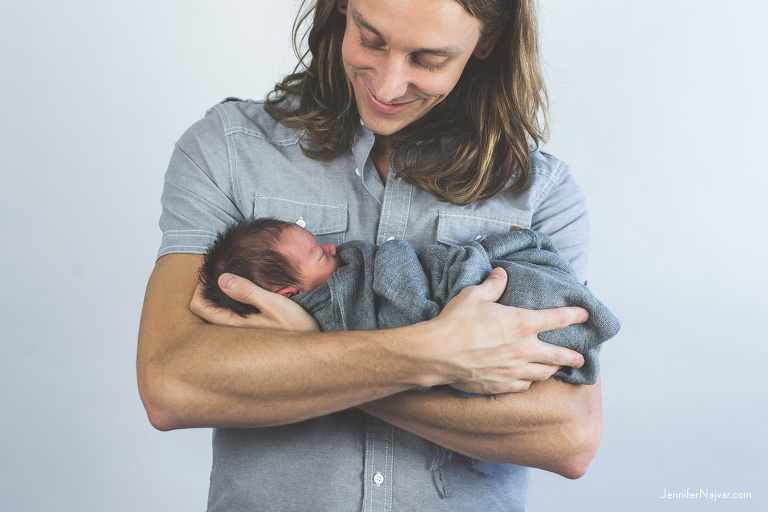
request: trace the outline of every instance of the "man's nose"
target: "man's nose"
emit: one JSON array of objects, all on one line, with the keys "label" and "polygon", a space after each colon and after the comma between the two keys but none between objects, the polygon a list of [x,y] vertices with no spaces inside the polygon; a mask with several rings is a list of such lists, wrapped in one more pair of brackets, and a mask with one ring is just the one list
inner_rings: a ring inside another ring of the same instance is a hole
[{"label": "man's nose", "polygon": [[378,100],[385,103],[393,104],[404,98],[408,88],[410,79],[407,60],[397,55],[389,55],[384,60],[378,74],[378,80],[376,86],[376,90],[372,91]]}]

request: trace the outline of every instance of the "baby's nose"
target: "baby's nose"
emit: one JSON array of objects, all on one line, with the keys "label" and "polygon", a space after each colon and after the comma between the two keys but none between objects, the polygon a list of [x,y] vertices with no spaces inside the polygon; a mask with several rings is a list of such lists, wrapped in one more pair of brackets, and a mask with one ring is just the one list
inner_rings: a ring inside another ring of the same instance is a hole
[{"label": "baby's nose", "polygon": [[332,256],[336,256],[336,248],[334,244],[321,244],[326,252]]}]

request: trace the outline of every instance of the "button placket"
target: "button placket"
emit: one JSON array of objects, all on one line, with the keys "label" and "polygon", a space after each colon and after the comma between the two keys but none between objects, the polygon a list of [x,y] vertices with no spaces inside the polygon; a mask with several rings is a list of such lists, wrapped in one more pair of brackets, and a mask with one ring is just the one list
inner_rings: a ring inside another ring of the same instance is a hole
[{"label": "button placket", "polygon": [[407,225],[409,217],[411,203],[413,192],[413,187],[402,180],[394,177],[392,169],[390,169],[384,194],[382,210],[376,242],[379,245],[385,242],[396,238],[401,239],[405,239]]},{"label": "button placket", "polygon": [[387,423],[370,416],[367,421],[365,447],[363,511],[369,512],[392,511],[395,427]]}]

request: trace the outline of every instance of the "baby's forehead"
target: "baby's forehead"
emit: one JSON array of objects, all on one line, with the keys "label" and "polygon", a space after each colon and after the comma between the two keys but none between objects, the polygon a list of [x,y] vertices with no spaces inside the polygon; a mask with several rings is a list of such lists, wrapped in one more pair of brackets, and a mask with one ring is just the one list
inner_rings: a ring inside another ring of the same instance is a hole
[{"label": "baby's forehead", "polygon": [[317,242],[316,238],[307,230],[297,225],[292,225],[284,228],[275,240],[272,249],[282,253],[289,252],[296,256],[297,249],[310,248],[314,246]]},{"label": "baby's forehead", "polygon": [[284,228],[279,238],[282,240],[288,238],[305,243],[313,242],[316,240],[313,234],[304,228],[296,224],[292,224]]}]

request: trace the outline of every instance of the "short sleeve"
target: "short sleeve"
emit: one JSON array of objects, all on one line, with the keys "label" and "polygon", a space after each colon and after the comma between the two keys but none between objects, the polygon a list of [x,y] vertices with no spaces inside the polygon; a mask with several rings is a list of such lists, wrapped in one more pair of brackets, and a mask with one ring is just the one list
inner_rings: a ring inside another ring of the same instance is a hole
[{"label": "short sleeve", "polygon": [[573,267],[580,282],[586,283],[589,242],[589,218],[585,199],[578,185],[570,173],[566,172],[544,197],[534,211],[531,229],[547,234],[554,242],[560,253]]},{"label": "short sleeve", "polygon": [[230,171],[230,150],[224,127],[218,112],[215,107],[207,112],[206,116],[187,130],[176,144],[165,176],[164,187],[161,199],[162,211],[159,224],[163,234],[157,258],[172,253],[184,253],[203,254],[216,235],[227,226],[244,218],[239,204]]}]

